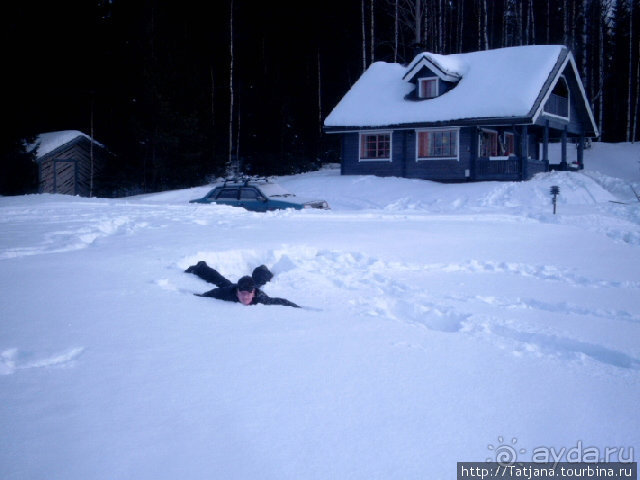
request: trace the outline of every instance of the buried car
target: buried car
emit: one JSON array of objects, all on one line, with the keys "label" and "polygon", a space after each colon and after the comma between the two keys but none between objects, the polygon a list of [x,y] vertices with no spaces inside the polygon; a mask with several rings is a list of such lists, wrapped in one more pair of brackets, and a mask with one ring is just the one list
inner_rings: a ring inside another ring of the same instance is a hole
[{"label": "buried car", "polygon": [[287,208],[300,209],[310,208],[325,209],[330,208],[325,200],[311,200],[298,197],[294,194],[287,191],[278,184],[265,180],[245,180],[243,181],[226,181],[221,185],[216,186],[202,198],[191,200],[189,203],[218,204],[241,207],[251,211],[262,212]]}]

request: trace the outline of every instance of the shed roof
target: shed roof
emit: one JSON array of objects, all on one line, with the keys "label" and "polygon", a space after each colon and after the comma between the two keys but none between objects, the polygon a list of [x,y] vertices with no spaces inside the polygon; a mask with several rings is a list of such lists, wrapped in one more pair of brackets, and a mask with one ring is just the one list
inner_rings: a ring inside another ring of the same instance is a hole
[{"label": "shed roof", "polygon": [[26,147],[28,151],[34,151],[36,159],[39,159],[44,156],[62,146],[70,143],[80,137],[84,137],[91,141],[96,145],[103,147],[105,146],[94,140],[89,136],[78,130],[66,130],[62,131],[58,131],[42,133],[38,135],[34,143]]},{"label": "shed roof", "polygon": [[[440,55],[426,52],[420,54],[407,66],[393,63],[377,62],[371,65],[346,94],[325,120],[324,127],[380,127],[469,120],[505,118],[520,119],[534,117],[547,90],[560,73],[559,69],[571,54],[563,45],[536,45],[504,48],[460,54]],[[410,101],[405,98],[415,87],[411,81],[424,65],[452,79],[459,78],[457,85],[439,97],[420,101]]]}]

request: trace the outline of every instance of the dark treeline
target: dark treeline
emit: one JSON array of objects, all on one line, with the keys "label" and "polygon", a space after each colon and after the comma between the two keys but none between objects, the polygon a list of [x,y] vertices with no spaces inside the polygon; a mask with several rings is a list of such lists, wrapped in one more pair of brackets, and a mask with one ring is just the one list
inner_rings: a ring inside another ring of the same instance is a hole
[{"label": "dark treeline", "polygon": [[202,2],[76,0],[53,3],[27,0],[5,4],[2,23],[4,61],[8,86],[4,90],[8,126],[2,135],[0,194],[19,193],[35,189],[32,159],[21,148],[21,141],[47,131],[74,129],[91,134],[114,154],[108,173],[110,195],[121,195],[203,184],[208,177],[226,174],[230,163],[238,161],[243,171],[258,174],[282,174],[308,169],[323,162],[336,160],[338,153],[334,137],[322,135],[321,122],[371,61],[410,62],[417,49],[446,54],[525,44],[564,44],[572,49],[604,141],[635,141],[637,134],[640,9],[634,0],[330,0],[319,2],[252,2],[245,0]]}]

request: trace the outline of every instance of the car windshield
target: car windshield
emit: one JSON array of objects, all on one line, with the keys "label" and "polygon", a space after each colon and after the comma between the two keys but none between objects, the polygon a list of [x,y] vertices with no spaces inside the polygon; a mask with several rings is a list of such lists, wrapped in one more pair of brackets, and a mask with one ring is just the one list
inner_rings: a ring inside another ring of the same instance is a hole
[{"label": "car windshield", "polygon": [[258,186],[262,192],[269,197],[293,197],[296,195],[287,191],[279,185],[274,183],[266,183]]}]

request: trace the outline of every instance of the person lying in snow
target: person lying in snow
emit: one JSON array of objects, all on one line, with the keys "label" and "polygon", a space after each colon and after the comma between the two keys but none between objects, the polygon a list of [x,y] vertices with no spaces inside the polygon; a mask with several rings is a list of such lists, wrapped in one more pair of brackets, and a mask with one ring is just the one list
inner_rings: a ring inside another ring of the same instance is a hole
[{"label": "person lying in snow", "polygon": [[300,308],[298,305],[283,298],[271,297],[267,295],[259,288],[272,279],[273,275],[265,265],[255,268],[251,276],[244,276],[238,280],[237,284],[234,284],[214,269],[210,267],[203,261],[199,261],[196,265],[192,265],[185,270],[186,273],[191,273],[208,282],[213,284],[217,287],[202,294],[196,294],[197,296],[206,297],[211,297],[222,300],[242,303],[244,305],[253,305],[257,304],[272,305],[280,305]]}]

